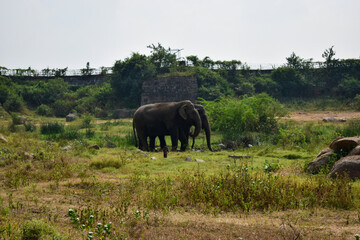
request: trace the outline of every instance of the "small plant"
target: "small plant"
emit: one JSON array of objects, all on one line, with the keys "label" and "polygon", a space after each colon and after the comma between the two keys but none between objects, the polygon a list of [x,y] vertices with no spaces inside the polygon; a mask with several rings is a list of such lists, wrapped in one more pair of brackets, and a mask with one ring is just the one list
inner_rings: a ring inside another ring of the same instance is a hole
[{"label": "small plant", "polygon": [[279,170],[280,168],[279,164],[277,163],[271,163],[267,160],[265,160],[264,168],[264,172],[267,173],[275,172]]},{"label": "small plant", "polygon": [[32,132],[36,131],[36,125],[31,122],[26,122],[24,123],[25,131]]},{"label": "small plant", "polygon": [[21,239],[26,240],[31,240],[44,239],[48,237],[53,237],[54,240],[55,235],[56,237],[55,230],[51,226],[40,220],[35,219],[26,221],[25,222],[21,229]]}]

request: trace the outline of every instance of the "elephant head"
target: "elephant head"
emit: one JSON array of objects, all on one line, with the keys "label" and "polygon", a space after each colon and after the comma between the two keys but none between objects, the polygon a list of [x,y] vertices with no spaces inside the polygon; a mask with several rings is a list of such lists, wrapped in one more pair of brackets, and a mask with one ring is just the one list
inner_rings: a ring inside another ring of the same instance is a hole
[{"label": "elephant head", "polygon": [[[205,109],[202,105],[198,104],[194,104],[195,108],[198,112],[200,116],[202,124],[202,129],[204,129],[206,135],[207,145],[210,151],[213,151],[211,145],[211,131],[208,116],[205,111]],[[194,147],[195,139],[195,137],[191,135],[191,136],[193,139],[192,149]]]},{"label": "elephant head", "polygon": [[201,118],[198,111],[196,110],[194,105],[189,101],[183,101],[182,104],[179,109],[179,114],[184,121],[191,125],[194,125],[195,127],[194,133],[189,134],[194,138],[199,135],[200,131],[202,127],[202,123]]}]

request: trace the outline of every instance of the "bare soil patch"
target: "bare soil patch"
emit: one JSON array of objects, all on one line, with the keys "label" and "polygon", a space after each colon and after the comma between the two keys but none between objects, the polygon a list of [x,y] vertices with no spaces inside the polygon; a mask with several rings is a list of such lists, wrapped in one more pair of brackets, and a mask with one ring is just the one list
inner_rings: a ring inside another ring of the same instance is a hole
[{"label": "bare soil patch", "polygon": [[333,117],[337,119],[343,119],[347,120],[354,119],[360,119],[360,112],[311,112],[302,111],[298,112],[294,112],[292,113],[287,117],[282,118],[284,119],[290,119],[298,121],[321,121],[325,118]]}]

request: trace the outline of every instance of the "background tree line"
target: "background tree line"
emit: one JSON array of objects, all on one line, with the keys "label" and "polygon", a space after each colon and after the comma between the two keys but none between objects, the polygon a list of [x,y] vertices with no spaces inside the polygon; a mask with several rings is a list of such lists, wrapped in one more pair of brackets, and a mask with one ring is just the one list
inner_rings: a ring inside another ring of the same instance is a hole
[{"label": "background tree line", "polygon": [[[269,74],[264,74],[259,71],[250,70],[249,66],[237,60],[227,61],[214,61],[207,57],[201,59],[196,56],[188,56],[184,59],[177,59],[176,54],[159,44],[147,46],[150,50],[150,55],[135,53],[123,60],[117,60],[112,68],[112,74],[108,74],[106,80],[102,85],[82,86],[71,86],[61,78],[66,70],[58,73],[57,78],[45,80],[24,80],[23,76],[8,78],[0,75],[0,103],[4,109],[10,112],[23,110],[25,106],[36,110],[38,114],[52,116],[64,116],[70,112],[90,113],[102,118],[108,115],[107,111],[117,108],[135,108],[140,105],[141,93],[141,88],[143,81],[162,76],[195,76],[198,81],[198,97],[205,100],[209,101],[225,97],[233,97],[252,96],[257,94],[264,93],[283,102],[296,98],[305,99],[324,98],[329,97],[344,100],[360,101],[360,59],[336,59],[333,47],[326,49],[322,55],[324,61],[316,64],[312,59],[306,60],[293,53],[286,59],[287,63],[283,66],[276,68]],[[91,74],[91,69],[88,62],[82,74]]]}]

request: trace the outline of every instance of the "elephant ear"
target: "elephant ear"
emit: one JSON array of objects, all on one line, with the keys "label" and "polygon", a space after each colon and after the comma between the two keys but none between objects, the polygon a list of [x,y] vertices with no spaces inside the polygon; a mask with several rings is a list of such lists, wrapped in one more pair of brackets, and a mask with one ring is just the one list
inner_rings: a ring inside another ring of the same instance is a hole
[{"label": "elephant ear", "polygon": [[187,120],[187,116],[186,111],[187,105],[185,104],[186,105],[182,105],[179,109],[179,115],[185,120]]}]

